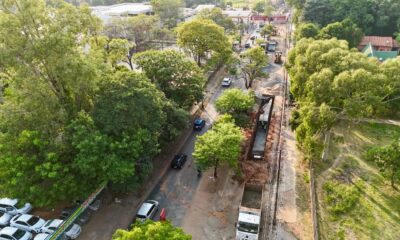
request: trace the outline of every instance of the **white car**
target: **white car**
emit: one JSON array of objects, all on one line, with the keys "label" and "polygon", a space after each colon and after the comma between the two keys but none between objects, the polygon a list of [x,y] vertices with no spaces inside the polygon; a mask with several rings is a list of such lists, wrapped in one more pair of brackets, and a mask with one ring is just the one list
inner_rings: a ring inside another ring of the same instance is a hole
[{"label": "white car", "polygon": [[0,226],[8,226],[10,221],[13,216],[13,215],[7,213],[1,212],[0,213]]},{"label": "white car", "polygon": [[46,233],[45,233],[41,233],[37,235],[34,237],[34,240],[44,240],[51,235]]},{"label": "white car", "polygon": [[[48,220],[42,227],[41,232],[46,233],[52,234],[53,233],[62,225],[64,221],[59,219],[56,219],[52,220]],[[68,227],[65,231],[65,235],[70,239],[75,239],[80,235],[81,231],[81,227],[77,224],[72,224],[72,225]]]},{"label": "white car", "polygon": [[0,211],[8,213],[12,215],[21,214],[25,214],[32,210],[32,206],[30,203],[26,203],[23,207],[19,208],[17,207],[18,201],[18,199],[2,198],[0,200]]},{"label": "white car", "polygon": [[157,201],[153,200],[148,200],[144,202],[139,209],[136,216],[140,221],[144,221],[153,217],[157,211],[159,207],[159,203]]},{"label": "white car", "polygon": [[0,240],[31,240],[32,238],[32,234],[26,231],[13,227],[6,227],[1,230],[0,231]]},{"label": "white car", "polygon": [[230,86],[232,82],[231,78],[227,77],[225,77],[222,82],[222,86],[225,87],[229,87]]},{"label": "white car", "polygon": [[35,233],[40,233],[41,231],[42,226],[45,224],[45,220],[42,219],[36,216],[31,215],[27,214],[23,214],[21,215],[17,215],[13,217],[10,221],[10,226],[18,228],[27,231]]}]

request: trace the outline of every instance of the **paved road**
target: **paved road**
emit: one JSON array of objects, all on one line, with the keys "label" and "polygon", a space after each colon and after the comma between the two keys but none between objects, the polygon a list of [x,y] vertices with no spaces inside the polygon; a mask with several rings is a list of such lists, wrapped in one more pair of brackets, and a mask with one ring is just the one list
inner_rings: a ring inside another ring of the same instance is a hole
[{"label": "paved road", "polygon": [[[209,103],[206,108],[201,117],[206,120],[206,125],[201,132],[193,132],[180,151],[182,153],[188,156],[187,162],[185,164],[184,168],[179,170],[175,169],[170,169],[166,175],[151,193],[149,199],[157,200],[160,204],[160,209],[165,208],[167,212],[167,218],[176,226],[182,226],[182,221],[188,209],[192,204],[192,200],[200,181],[200,179],[197,174],[196,168],[192,154],[194,150],[194,146],[197,136],[205,133],[216,119],[218,114],[214,106],[215,101],[222,93],[226,88],[219,87],[216,89],[211,91],[212,96]],[[234,79],[230,88],[244,88],[244,80]],[[159,214],[157,214],[154,220],[159,220]]]}]

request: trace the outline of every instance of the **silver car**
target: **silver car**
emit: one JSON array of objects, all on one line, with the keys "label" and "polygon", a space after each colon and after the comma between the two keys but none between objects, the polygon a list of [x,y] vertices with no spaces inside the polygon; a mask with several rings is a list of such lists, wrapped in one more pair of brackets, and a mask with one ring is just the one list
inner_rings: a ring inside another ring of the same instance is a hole
[{"label": "silver car", "polygon": [[26,231],[13,227],[6,227],[0,230],[0,240],[31,240],[32,238],[32,234]]},{"label": "silver car", "polygon": [[13,217],[10,221],[10,226],[18,228],[27,231],[35,233],[40,233],[41,231],[42,226],[45,224],[45,220],[42,219],[36,216],[31,215],[27,214],[23,214],[21,215],[17,215]]},{"label": "silver car", "polygon": [[230,86],[232,82],[231,78],[227,77],[225,77],[222,82],[222,86],[225,87],[229,87]]},{"label": "silver car", "polygon": [[19,208],[18,205],[18,199],[2,198],[0,200],[0,211],[8,213],[12,215],[21,214],[25,214],[31,211],[32,207],[33,206],[29,203],[26,203],[23,207]]},{"label": "silver car", "polygon": [[[53,220],[48,220],[42,227],[41,232],[51,234],[55,232],[64,222],[64,221],[59,219],[55,219]],[[77,224],[73,224],[67,228],[64,233],[66,237],[67,237],[70,239],[75,239],[80,235],[81,231],[81,227]]]},{"label": "silver car", "polygon": [[144,202],[139,209],[136,216],[140,221],[145,221],[145,220],[153,218],[159,207],[159,203],[157,201],[153,200],[148,200]]},{"label": "silver car", "polygon": [[8,226],[10,221],[13,216],[13,215],[7,213],[1,212],[0,213],[0,226]]},{"label": "silver car", "polygon": [[50,234],[42,233],[39,234],[34,237],[34,240],[46,240],[46,238],[50,236]]}]

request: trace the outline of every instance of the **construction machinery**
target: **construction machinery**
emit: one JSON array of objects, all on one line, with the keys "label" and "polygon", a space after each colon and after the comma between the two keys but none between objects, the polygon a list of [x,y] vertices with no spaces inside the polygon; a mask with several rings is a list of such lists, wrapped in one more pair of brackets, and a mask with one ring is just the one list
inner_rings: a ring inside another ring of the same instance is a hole
[{"label": "construction machinery", "polygon": [[283,63],[282,62],[282,52],[275,52],[275,58],[274,63],[279,64]]}]

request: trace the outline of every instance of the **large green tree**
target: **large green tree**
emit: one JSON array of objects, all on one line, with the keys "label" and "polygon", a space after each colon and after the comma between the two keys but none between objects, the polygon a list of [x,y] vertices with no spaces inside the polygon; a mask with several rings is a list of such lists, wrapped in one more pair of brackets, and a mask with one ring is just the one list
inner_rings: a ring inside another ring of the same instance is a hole
[{"label": "large green tree", "polygon": [[205,83],[205,78],[203,72],[196,64],[196,63],[186,58],[183,54],[173,50],[160,51],[152,50],[135,55],[135,61],[144,71],[147,77],[162,91],[163,91],[168,98],[174,101],[180,106],[187,108],[191,106],[195,102],[201,100],[203,93],[203,87]]},{"label": "large green tree", "polygon": [[256,46],[246,51],[242,54],[241,55],[241,68],[245,82],[246,89],[247,88],[251,88],[253,82],[256,78],[261,77],[267,76],[267,75],[263,70],[268,64],[268,58],[263,48],[259,46]]},{"label": "large green tree", "polygon": [[392,188],[395,188],[395,182],[400,179],[400,139],[396,139],[389,145],[381,147],[375,147],[368,150],[367,155],[367,159],[375,161],[380,170],[384,175],[386,177],[390,180]]},{"label": "large green tree", "polygon": [[303,38],[317,38],[317,37],[319,33],[319,28],[316,24],[310,23],[305,23],[303,24],[299,24],[296,28],[294,34],[295,40],[298,41]]},{"label": "large green tree", "polygon": [[232,18],[229,17],[223,14],[222,10],[223,9],[215,7],[217,8],[208,9],[204,9],[197,14],[197,17],[200,18],[205,19],[209,19],[213,21],[220,26],[224,28],[226,32],[232,33],[236,28],[236,27],[232,19]]},{"label": "large green tree", "polygon": [[313,150],[320,148],[322,134],[331,127],[337,119],[344,117],[351,118],[372,117],[396,114],[400,110],[395,103],[398,92],[398,86],[400,80],[396,75],[400,58],[380,65],[375,58],[369,58],[363,54],[349,49],[346,41],[334,39],[326,40],[301,39],[289,53],[287,66],[291,80],[291,92],[299,105],[298,114],[293,115],[298,119],[291,121],[299,124],[296,130],[299,144],[306,152],[310,153],[309,157],[318,158],[318,151]]},{"label": "large green tree", "polygon": [[155,13],[160,17],[162,23],[168,27],[168,28],[172,28],[175,27],[178,21],[183,18],[183,14],[182,9],[184,5],[183,1],[181,0],[151,0],[151,4]]},{"label": "large green tree", "polygon": [[2,176],[0,182],[1,191],[9,195],[33,202],[37,207],[68,200],[74,196],[78,198],[84,197],[94,186],[89,182],[81,183],[85,176],[74,163],[74,155],[68,142],[66,129],[72,120],[76,118],[81,111],[89,111],[93,104],[92,100],[97,88],[97,83],[102,76],[108,74],[108,66],[92,52],[86,53],[82,51],[88,38],[98,31],[99,21],[91,15],[88,7],[77,8],[62,2],[46,6],[45,1],[23,0],[3,1],[0,5],[0,68],[2,79],[6,83],[3,102],[0,106],[0,169]]},{"label": "large green tree", "polygon": [[212,129],[209,130],[204,134],[198,137],[195,144],[195,148],[193,154],[197,166],[202,170],[206,170],[210,168],[214,168],[214,177],[217,178],[217,170],[220,165],[227,164],[232,168],[237,169],[241,149],[240,145],[243,139],[243,137],[239,127],[235,126],[232,117],[221,117],[214,125]]},{"label": "large green tree", "polygon": [[160,221],[156,222],[150,220],[146,220],[148,221],[142,222],[138,221],[132,225],[131,230],[127,231],[126,230],[118,229],[114,234],[112,238],[114,240],[141,240],[145,239],[150,240],[162,240],[166,239],[177,240],[188,240],[192,239],[190,235],[184,233],[184,232],[181,228],[177,228],[172,225],[169,221],[161,222]]},{"label": "large green tree", "polygon": [[177,34],[177,42],[179,46],[185,49],[190,52],[196,61],[199,66],[201,65],[201,59],[206,57],[207,53],[210,53],[214,55],[220,55],[222,61],[225,61],[231,53],[231,45],[228,39],[224,33],[224,29],[220,26],[219,26],[211,20],[207,19],[197,19],[187,22],[183,23],[178,26],[176,30]]},{"label": "large green tree", "polygon": [[215,104],[216,108],[220,113],[224,114],[226,113],[231,115],[235,119],[235,123],[240,126],[245,124],[246,120],[248,120],[248,115],[251,110],[255,104],[255,98],[253,92],[244,92],[243,90],[235,88],[233,89],[225,90],[220,97],[216,100]]},{"label": "large green tree", "polygon": [[363,35],[362,30],[355,24],[350,19],[346,19],[341,22],[337,22],[329,24],[320,30],[319,34],[319,38],[322,39],[329,39],[335,37],[338,39],[342,39],[347,41],[349,43],[349,47],[351,48],[353,47],[357,47],[360,42]]}]

